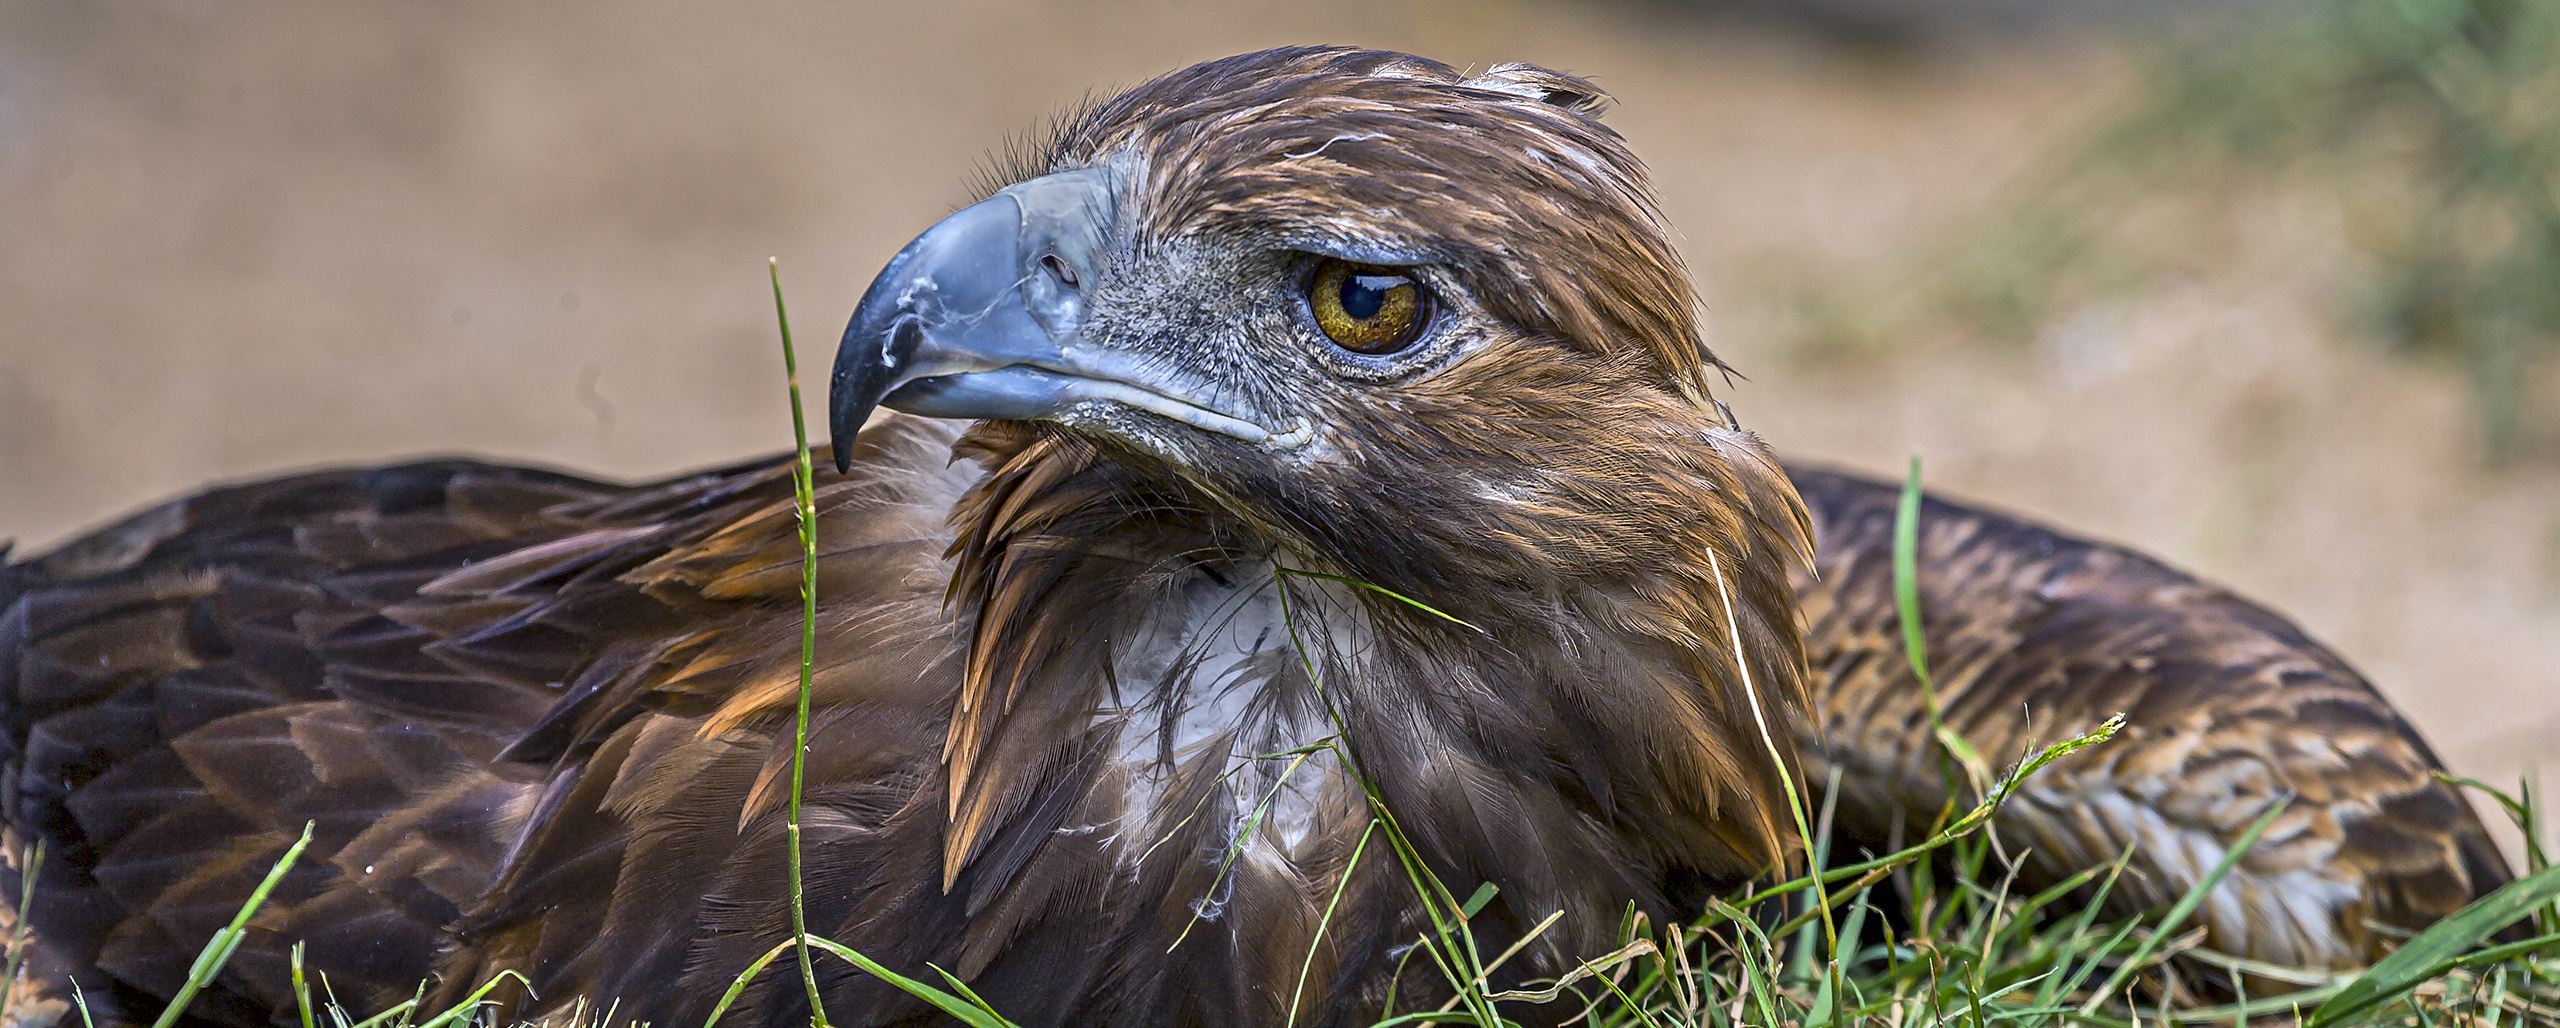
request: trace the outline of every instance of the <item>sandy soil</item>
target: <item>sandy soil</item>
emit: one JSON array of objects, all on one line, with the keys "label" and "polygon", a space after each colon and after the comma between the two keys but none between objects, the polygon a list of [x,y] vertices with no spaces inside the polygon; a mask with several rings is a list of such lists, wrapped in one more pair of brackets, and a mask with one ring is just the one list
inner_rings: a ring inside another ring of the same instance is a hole
[{"label": "sandy soil", "polygon": [[638,477],[775,449],[790,440],[763,268],[776,254],[815,361],[879,261],[958,202],[981,154],[1071,98],[1199,59],[1286,42],[1347,41],[1416,50],[1459,63],[1521,58],[1594,75],[1622,101],[1612,119],[1650,160],[1710,304],[1720,349],[1752,378],[1733,392],[1744,418],[1790,452],[1886,470],[1921,452],[1934,485],[2158,552],[2286,611],[2359,663],[2425,727],[2456,771],[2505,779],[2560,754],[2560,475],[2547,463],[2488,473],[2471,453],[2456,376],[2383,358],[2336,324],[2334,294],[2352,267],[2334,211],[2279,196],[2215,227],[2207,264],[2135,296],[2073,313],[2031,347],[1915,345],[1844,359],[1805,354],[1766,292],[1786,271],[1875,268],[1910,251],[2104,106],[2131,66],[2115,46],[2057,35],[1973,39],[1909,54],[1850,48],[1626,6],[1537,7],[1491,0],[1320,0],[1223,8],[1191,0],[1040,6],[1001,0],[936,3],[225,5],[187,0],[109,5],[0,0],[0,533],[33,545],[201,482],[311,465],[455,450]]}]

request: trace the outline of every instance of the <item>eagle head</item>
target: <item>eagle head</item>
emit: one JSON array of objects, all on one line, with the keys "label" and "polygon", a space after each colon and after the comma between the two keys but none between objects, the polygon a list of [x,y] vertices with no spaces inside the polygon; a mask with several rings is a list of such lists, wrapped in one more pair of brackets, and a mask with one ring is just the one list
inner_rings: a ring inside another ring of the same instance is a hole
[{"label": "eagle head", "polygon": [[[895,256],[869,288],[844,335],[832,378],[831,421],[840,462],[876,405],[930,417],[987,419],[964,446],[995,472],[962,509],[958,595],[993,610],[1052,583],[1000,582],[1041,537],[1043,553],[1139,517],[1221,526],[1182,554],[1249,552],[1353,590],[1368,674],[1336,696],[1351,744],[1392,803],[1414,781],[1378,769],[1398,759],[1468,765],[1472,796],[1512,779],[1567,822],[1575,849],[1611,845],[1625,882],[1686,874],[1727,883],[1772,866],[1793,842],[1781,790],[1807,704],[1800,627],[1786,569],[1810,554],[1804,509],[1774,460],[1711,396],[1722,367],[1701,341],[1694,295],[1635,156],[1596,116],[1607,99],[1586,80],[1521,64],[1501,64],[1476,77],[1408,54],[1312,46],[1233,56],[1172,73],[1064,118],[1022,176],[930,228]],[[978,844],[970,784],[992,710],[1017,702],[1026,674],[1076,647],[1063,627],[1038,651],[1036,624],[991,613],[980,616],[969,687],[951,741],[954,876]],[[1081,475],[1099,521],[1072,532],[1027,511],[1072,507],[1028,498]]]}]

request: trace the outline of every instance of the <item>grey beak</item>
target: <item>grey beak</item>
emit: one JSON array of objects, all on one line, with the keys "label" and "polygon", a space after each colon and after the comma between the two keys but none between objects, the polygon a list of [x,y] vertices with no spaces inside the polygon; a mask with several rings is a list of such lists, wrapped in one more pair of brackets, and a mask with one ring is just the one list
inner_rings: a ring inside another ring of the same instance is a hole
[{"label": "grey beak", "polygon": [[886,265],[865,293],[840,343],[830,386],[830,428],[839,471],[849,467],[852,439],[877,405],[929,416],[961,418],[1032,418],[1086,398],[1067,353],[1083,315],[1082,288],[1093,281],[1096,253],[1115,216],[1115,175],[1107,168],[1089,168],[1027,180],[952,215],[913,240]]}]

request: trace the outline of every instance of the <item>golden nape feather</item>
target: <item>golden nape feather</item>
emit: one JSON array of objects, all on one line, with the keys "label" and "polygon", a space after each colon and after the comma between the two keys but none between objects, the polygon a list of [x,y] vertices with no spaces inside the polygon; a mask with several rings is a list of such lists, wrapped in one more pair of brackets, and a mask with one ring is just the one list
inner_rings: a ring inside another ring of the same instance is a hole
[{"label": "golden nape feather", "polygon": [[[1901,663],[1889,568],[1890,487],[1825,471],[1786,472],[1712,397],[1721,380],[1644,176],[1583,80],[1518,64],[1472,76],[1401,53],[1298,47],[1184,69],[1073,114],[1033,160],[891,259],[851,319],[831,381],[832,449],[816,482],[819,614],[803,821],[809,928],[915,976],[943,968],[1023,1025],[1354,1025],[1443,1002],[1450,987],[1412,948],[1427,926],[1403,869],[1368,834],[1382,809],[1454,894],[1498,888],[1470,925],[1506,989],[1557,976],[1616,946],[1628,910],[1663,924],[1800,859],[1787,785],[1840,778],[1840,848],[1885,848],[1944,800],[1917,686]],[[79,985],[101,1017],[148,1015],[308,822],[315,839],[192,1012],[222,1025],[294,1024],[293,947],[350,1008],[377,1008],[430,986],[446,1002],[507,971],[500,1016],[697,1025],[741,968],[791,935],[785,824],[801,634],[800,551],[787,457],[633,485],[460,459],[322,472],[207,490],[0,569],[0,700],[9,730],[4,809],[13,837],[50,846],[33,910],[40,978]],[[2132,852],[2124,910],[2173,897],[2271,802],[2297,798],[2204,911],[2215,947],[2268,961],[2348,967],[2507,877],[2425,746],[2367,684],[2279,618],[2135,555],[1944,502],[1923,519],[1923,606],[1951,723],[1997,760],[2124,712],[2124,736],[2043,771],[1999,826],[2030,887]],[[868,975],[826,960],[819,986],[837,1025],[928,1024],[941,1015]],[[724,1025],[807,1024],[808,998],[793,975],[767,973],[743,993]],[[1510,1017],[1552,1023],[1575,1010],[1506,1002]]]}]

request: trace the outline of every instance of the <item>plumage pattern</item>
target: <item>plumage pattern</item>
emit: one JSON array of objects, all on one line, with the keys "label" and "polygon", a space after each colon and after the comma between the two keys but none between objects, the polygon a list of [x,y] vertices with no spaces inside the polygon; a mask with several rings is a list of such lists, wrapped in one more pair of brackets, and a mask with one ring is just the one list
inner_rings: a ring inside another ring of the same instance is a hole
[{"label": "plumage pattern", "polygon": [[[2458,790],[2434,777],[2442,765],[2413,728],[2354,670],[2277,615],[2135,552],[2057,534],[2010,518],[1931,499],[1922,509],[1918,575],[1930,661],[1945,721],[2000,767],[2122,712],[2128,719],[2116,738],[2031,777],[1996,832],[2046,882],[2139,850],[2111,904],[2120,913],[2168,905],[2209,872],[2253,823],[2282,801],[2286,808],[2200,912],[2210,947],[2292,967],[2355,968],[2509,877],[2504,863]],[[1795,469],[1794,479],[1820,524],[1819,577],[1799,576],[1823,716],[1807,730],[1808,773],[1818,781],[1839,770],[1845,832],[1861,840],[1905,836],[1929,823],[1946,797],[1936,750],[1912,744],[1928,733],[1923,692],[1908,665],[1891,591],[1895,489],[1834,471]]]},{"label": "plumage pattern", "polygon": [[[1716,365],[1634,157],[1600,124],[1588,82],[1515,64],[1472,78],[1407,55],[1316,47],[1242,56],[1175,73],[1073,116],[1022,179],[1108,200],[1062,209],[1076,232],[1033,315],[1127,398],[975,423],[882,413],[841,436],[845,470],[818,478],[820,627],[805,820],[810,927],[904,971],[946,967],[1023,1024],[1351,1024],[1441,998],[1437,973],[1398,962],[1422,929],[1409,886],[1377,846],[1352,863],[1375,797],[1454,892],[1501,887],[1474,927],[1493,948],[1562,913],[1504,972],[1507,983],[1552,976],[1611,945],[1628,905],[1664,920],[1792,858],[1781,781],[1840,766],[1844,820],[1874,846],[1939,789],[1894,652],[1880,486],[1822,472],[1789,476],[1711,397]],[[448,999],[505,969],[528,976],[509,1012],[558,1017],[581,1001],[655,1024],[699,1023],[735,971],[788,934],[782,824],[799,641],[799,550],[786,461],[771,459],[635,486],[460,460],[315,474],[206,491],[0,571],[0,689],[11,728],[7,820],[57,851],[35,910],[52,970],[147,1011],[307,820],[318,837],[197,1012],[242,1025],[290,1015],[286,954],[296,940],[351,1006],[404,998],[430,973]],[[2229,949],[2338,964],[2375,952],[2360,918],[2415,925],[2505,876],[2460,799],[2425,777],[2434,759],[2360,679],[2278,619],[2134,556],[1943,504],[1930,517],[1926,606],[1958,724],[1999,755],[2125,708],[2133,737],[2048,771],[2007,837],[2048,878],[2137,843],[2154,898],[2280,783],[2306,796],[2213,923]],[[1311,255],[1409,268],[1436,296],[1436,322],[1410,354],[1366,361],[1326,347],[1290,314]],[[838,1024],[930,1023],[919,1004],[853,970],[822,963]],[[806,999],[788,975],[767,974],[728,1016],[731,1024],[805,1024]],[[973,364],[889,405],[944,404]],[[895,321],[941,330],[902,293]]]}]

